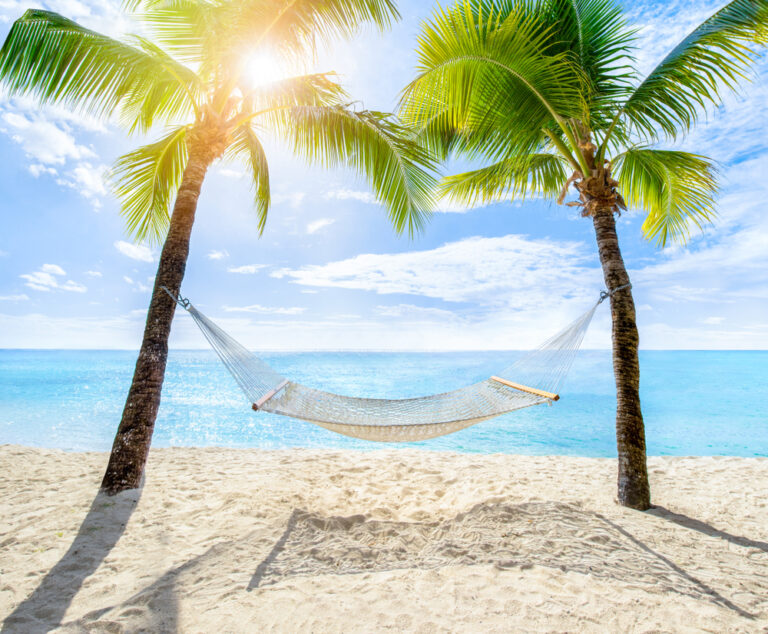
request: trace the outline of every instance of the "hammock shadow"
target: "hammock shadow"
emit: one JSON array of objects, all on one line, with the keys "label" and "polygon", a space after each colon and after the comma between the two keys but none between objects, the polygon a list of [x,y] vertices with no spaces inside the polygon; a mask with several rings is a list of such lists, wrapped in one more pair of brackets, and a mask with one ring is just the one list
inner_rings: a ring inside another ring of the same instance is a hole
[{"label": "hammock shadow", "polygon": [[763,542],[740,536],[734,535],[723,530],[718,529],[700,520],[695,519],[683,514],[672,511],[662,506],[655,506],[646,513],[648,513],[682,526],[712,537],[717,537],[742,547],[759,549],[768,554],[768,542]]},{"label": "hammock shadow", "polygon": [[129,519],[139,501],[140,489],[125,492],[113,497],[100,493],[94,498],[74,540],[65,554],[45,576],[35,590],[15,608],[2,624],[1,632],[22,632],[26,634],[44,633],[59,626],[69,605],[85,581],[104,561],[122,535]]},{"label": "hammock shadow", "polygon": [[285,531],[264,560],[258,565],[248,586],[248,591],[278,583],[287,577],[326,574],[346,575],[408,569],[432,569],[453,565],[494,565],[500,569],[527,569],[536,565],[567,572],[577,572],[612,581],[620,582],[654,592],[671,592],[720,605],[748,618],[753,616],[604,516],[569,504],[554,502],[533,502],[520,504],[480,504],[453,518],[431,523],[368,520],[362,515],[347,517],[325,517],[296,509],[289,518]]}]

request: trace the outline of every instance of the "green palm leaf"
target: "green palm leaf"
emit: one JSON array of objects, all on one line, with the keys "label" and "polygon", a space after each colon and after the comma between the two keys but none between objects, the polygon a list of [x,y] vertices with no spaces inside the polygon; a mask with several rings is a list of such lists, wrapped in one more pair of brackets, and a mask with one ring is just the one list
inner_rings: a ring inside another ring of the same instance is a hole
[{"label": "green palm leaf", "polygon": [[86,29],[58,14],[39,10],[29,10],[13,26],[0,53],[0,77],[11,94],[31,94],[43,102],[58,102],[76,110],[96,116],[109,116],[118,111],[131,127],[146,130],[157,117],[180,118],[193,111],[201,88],[193,72],[140,42],[140,47],[132,46]]},{"label": "green palm leaf", "polygon": [[240,119],[244,120],[259,115],[268,110],[301,105],[330,105],[337,104],[348,99],[348,95],[341,85],[336,81],[334,73],[318,73],[285,78],[245,92]]},{"label": "green palm leaf", "polygon": [[539,16],[526,12],[524,2],[509,11],[496,10],[488,4],[461,3],[450,9],[438,10],[424,28],[418,42],[418,75],[406,88],[401,99],[401,115],[405,121],[417,127],[426,146],[441,157],[453,150],[472,157],[483,156],[496,161],[512,153],[529,153],[547,141],[546,129],[566,130],[564,120],[585,115],[584,77],[569,52],[552,51],[552,32],[544,26]]},{"label": "green palm leaf", "polygon": [[162,46],[181,59],[202,64],[204,74],[215,74],[217,64],[227,59],[227,64],[237,63],[245,50],[269,49],[272,53],[283,57],[304,58],[313,54],[315,49],[340,37],[347,38],[355,34],[363,24],[372,24],[382,29],[388,28],[399,15],[392,0],[261,0],[257,2],[244,2],[240,0],[220,0],[216,2],[201,2],[194,0],[180,0],[166,1],[141,0],[128,2],[129,9],[143,9],[140,14],[143,21],[147,23],[155,38]]},{"label": "green palm leaf", "polygon": [[227,151],[228,158],[243,160],[249,168],[252,178],[252,184],[254,191],[254,203],[257,211],[259,232],[263,233],[266,224],[269,207],[271,202],[269,168],[265,151],[261,142],[249,124],[245,124],[234,130],[232,142]]},{"label": "green palm leaf", "polygon": [[387,207],[390,219],[398,232],[408,231],[410,236],[422,228],[430,210],[434,208],[435,179],[426,169],[433,167],[431,159],[417,142],[413,134],[387,114],[368,111],[356,111],[339,106],[298,106],[270,114],[267,118],[276,128],[290,138],[296,152],[311,162],[330,167],[349,165],[369,181],[377,198]]},{"label": "green palm leaf", "polygon": [[642,228],[647,238],[656,240],[657,244],[664,246],[670,240],[687,241],[692,225],[701,228],[715,218],[715,197],[717,192],[716,171],[712,161],[706,157],[679,151],[659,150],[644,148],[634,148],[625,152],[614,161],[618,181],[628,206],[646,211],[647,215]]},{"label": "green palm leaf", "polygon": [[589,81],[589,98],[591,124],[598,129],[604,124],[610,109],[619,98],[628,96],[631,91],[631,82],[635,76],[630,55],[635,39],[635,32],[629,29],[621,7],[613,0],[548,0],[537,10],[544,16],[544,24],[552,30],[553,50],[570,51]]},{"label": "green palm leaf", "polygon": [[553,154],[537,153],[505,159],[496,163],[476,170],[449,176],[443,179],[440,188],[441,193],[455,202],[467,205],[485,204],[505,198],[522,199],[535,195],[554,197],[560,192],[567,177],[567,161]]},{"label": "green palm leaf", "polygon": [[625,114],[641,133],[654,139],[658,129],[671,138],[690,129],[707,106],[720,104],[722,89],[735,90],[739,81],[745,78],[756,57],[755,44],[765,45],[768,41],[768,0],[734,0],[698,27],[675,47],[635,90],[625,103],[620,114]]},{"label": "green palm leaf", "polygon": [[167,230],[170,220],[170,207],[181,182],[188,156],[186,138],[190,126],[180,126],[170,131],[165,137],[154,143],[140,147],[124,155],[117,160],[112,175],[113,190],[121,201],[122,213],[125,218],[129,235],[139,241],[148,240],[154,242],[161,242]]}]

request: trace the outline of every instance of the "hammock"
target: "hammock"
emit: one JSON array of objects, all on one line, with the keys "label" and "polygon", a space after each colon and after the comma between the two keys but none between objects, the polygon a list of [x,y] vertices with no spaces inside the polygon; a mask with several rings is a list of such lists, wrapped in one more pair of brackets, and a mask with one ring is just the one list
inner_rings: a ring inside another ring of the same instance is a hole
[{"label": "hammock", "polygon": [[376,399],[344,396],[316,389],[291,381],[277,372],[235,340],[199,311],[186,299],[174,296],[167,288],[162,287],[178,304],[187,310],[221,360],[252,404],[253,409],[308,421],[331,431],[364,440],[394,442],[425,440],[455,432],[485,420],[516,410],[559,400],[557,391],[572,363],[598,305],[608,296],[625,287],[619,287],[611,293],[603,292],[595,305],[563,330],[495,376],[450,392],[416,398],[398,399]]}]

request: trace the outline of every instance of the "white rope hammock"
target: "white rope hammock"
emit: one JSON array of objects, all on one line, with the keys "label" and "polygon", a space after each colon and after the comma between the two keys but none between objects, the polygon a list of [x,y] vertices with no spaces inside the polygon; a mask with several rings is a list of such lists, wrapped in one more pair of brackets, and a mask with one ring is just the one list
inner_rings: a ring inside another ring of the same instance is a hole
[{"label": "white rope hammock", "polygon": [[181,306],[187,310],[221,360],[249,399],[254,409],[304,420],[341,434],[365,440],[395,442],[423,440],[448,434],[511,411],[558,400],[557,392],[574,359],[598,305],[612,293],[621,290],[623,286],[609,293],[604,291],[595,305],[563,330],[495,376],[450,392],[409,399],[375,399],[345,396],[319,390],[288,380],[248,350],[201,313],[186,299],[178,298],[162,287]]}]

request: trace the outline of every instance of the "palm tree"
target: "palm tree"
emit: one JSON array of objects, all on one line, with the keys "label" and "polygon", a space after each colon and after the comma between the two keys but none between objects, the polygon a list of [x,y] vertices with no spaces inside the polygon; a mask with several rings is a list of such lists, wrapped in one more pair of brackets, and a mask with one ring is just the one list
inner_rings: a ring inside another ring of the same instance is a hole
[{"label": "palm tree", "polygon": [[757,46],[768,42],[768,0],[733,0],[685,38],[642,80],[632,62],[633,34],[614,0],[467,0],[436,11],[419,36],[417,77],[404,89],[401,111],[403,120],[416,126],[425,146],[441,160],[453,155],[483,162],[482,168],[444,178],[440,186],[444,194],[466,204],[539,195],[562,203],[573,185],[579,198],[571,203],[593,222],[606,286],[611,292],[613,358],[617,395],[618,490],[620,503],[639,510],[650,507],[644,428],[639,393],[638,333],[630,281],[619,248],[614,216],[629,207],[644,210],[643,234],[662,246],[671,240],[685,241],[691,229],[712,221],[715,213],[716,171],[712,160],[704,156],[654,147],[660,140],[672,141],[688,132],[704,112],[720,103],[723,91],[735,90],[757,57]]},{"label": "palm tree", "polygon": [[248,64],[271,57],[301,61],[335,38],[352,36],[366,22],[384,30],[398,15],[392,0],[148,0],[129,0],[128,7],[153,35],[154,41],[135,36],[119,41],[86,29],[55,13],[32,9],[14,24],[0,53],[0,78],[11,93],[33,94],[43,103],[58,102],[87,113],[119,121],[130,132],[145,133],[158,122],[168,126],[160,139],[119,157],[114,170],[114,184],[129,231],[136,239],[164,240],[139,356],[101,489],[111,494],[140,485],[160,401],[175,303],[162,287],[177,295],[183,280],[198,197],[208,168],[220,157],[244,160],[253,179],[258,226],[263,231],[270,203],[269,169],[261,138],[270,132],[286,140],[304,159],[329,166],[348,165],[367,178],[398,232],[418,230],[431,204],[432,179],[422,167],[430,162],[411,134],[390,115],[354,108],[331,72],[290,77],[259,86],[247,80]]}]

